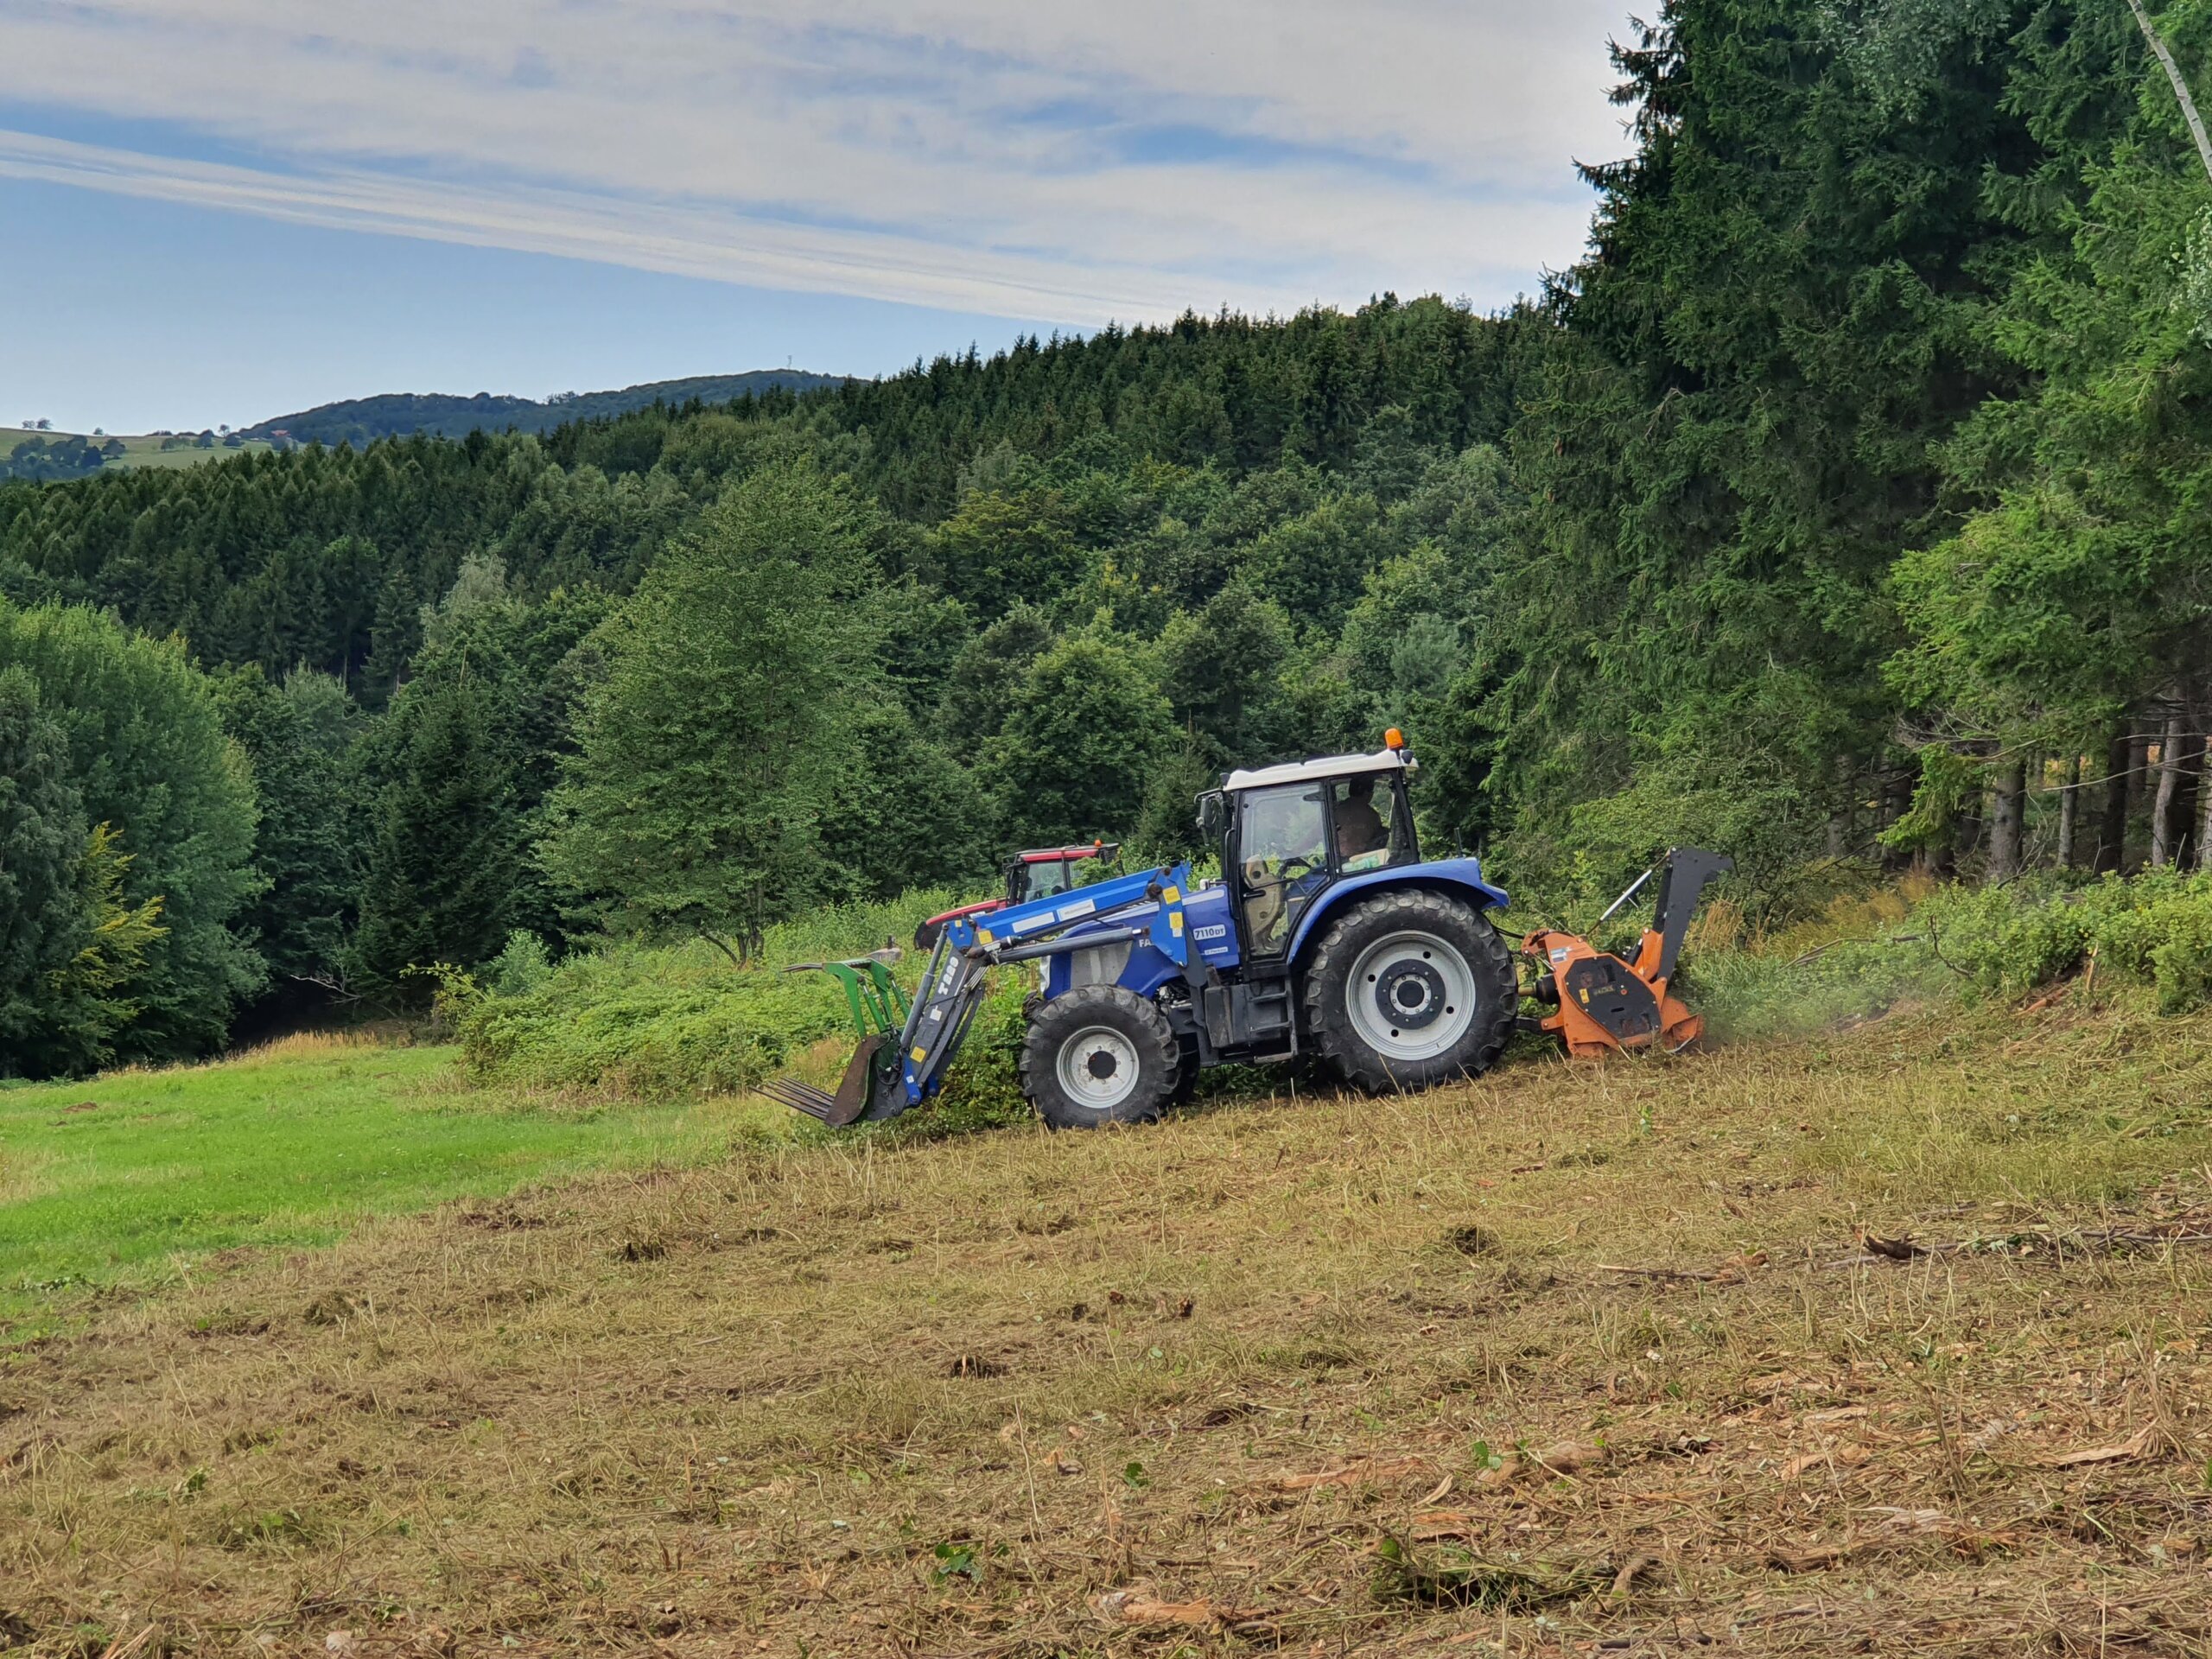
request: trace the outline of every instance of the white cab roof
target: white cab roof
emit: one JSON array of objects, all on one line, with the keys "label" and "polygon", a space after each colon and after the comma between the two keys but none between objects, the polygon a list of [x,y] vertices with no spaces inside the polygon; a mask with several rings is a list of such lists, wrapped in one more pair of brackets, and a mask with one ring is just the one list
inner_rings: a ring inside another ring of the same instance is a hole
[{"label": "white cab roof", "polygon": [[1328,757],[1257,769],[1232,771],[1223,785],[1227,791],[1235,791],[1358,774],[1414,770],[1418,764],[1402,752],[1387,749],[1372,753]]}]

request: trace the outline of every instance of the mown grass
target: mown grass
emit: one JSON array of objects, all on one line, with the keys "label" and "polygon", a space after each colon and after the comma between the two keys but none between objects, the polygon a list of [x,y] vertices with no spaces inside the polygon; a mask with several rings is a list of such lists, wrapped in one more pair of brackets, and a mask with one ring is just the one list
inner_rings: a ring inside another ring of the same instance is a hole
[{"label": "mown grass", "polygon": [[0,1624],[42,1652],[92,1652],[137,1636],[168,1651],[1053,1655],[1664,1652],[1998,1654],[2205,1652],[2212,1440],[2212,1015],[2175,1019],[2090,997],[1926,1010],[1679,1060],[1581,1065],[1526,1058],[1478,1084],[1403,1100],[1298,1096],[1225,1102],[1136,1132],[1058,1137],[1028,1128],[931,1141],[748,1142],[711,1165],[632,1173],[362,1225],[329,1251],[238,1263],[16,1356],[0,1376]]},{"label": "mown grass", "polygon": [[[252,1082],[252,1064],[199,1075],[280,1120],[308,1092],[385,1133],[312,1151],[326,1209],[259,1224],[331,1248],[105,1264],[137,1289],[0,1361],[0,1632],[39,1651],[456,1651],[1020,1655],[1673,1651],[2008,1654],[2212,1652],[2203,1573],[2212,1526],[2212,1014],[2163,1014],[2149,950],[2132,970],[2060,896],[1986,916],[1878,894],[1738,950],[1716,914],[1691,987],[1732,1039],[1699,1057],[1571,1065],[1529,1044],[1483,1082],[1407,1100],[1345,1098],[1272,1071],[1138,1133],[1052,1137],[1001,1109],[1019,986],[1004,988],[963,1081],[971,1105],[834,1140],[760,1106],[616,1107],[623,1089],[490,1090],[458,1082],[442,1053],[320,1052],[313,1065],[397,1068]],[[424,1173],[386,1188],[385,1152],[437,1114],[631,1128],[631,1138]],[[51,1135],[106,1111],[109,1086],[153,1087],[165,1074],[43,1093]],[[0,1201],[44,1204],[57,1166],[48,1144],[0,1168]],[[575,995],[649,979],[644,957],[573,969]],[[176,1140],[131,1153],[148,1187],[192,1166]],[[804,1069],[832,1065],[828,1038],[786,1056]],[[686,958],[683,973],[720,987],[728,969]],[[2040,941],[2029,990],[2005,982]],[[600,1159],[630,1169],[548,1180]]]},{"label": "mown grass", "polygon": [[774,1121],[764,1105],[732,1103],[589,1107],[462,1085],[452,1047],[400,1047],[360,1037],[295,1038],[222,1065],[109,1074],[91,1082],[0,1090],[0,1330],[19,1337],[71,1316],[90,1294],[186,1281],[211,1252],[326,1244],[365,1217],[419,1209],[465,1195],[502,1195],[519,1185],[588,1171],[689,1160],[719,1153],[737,1129]]}]

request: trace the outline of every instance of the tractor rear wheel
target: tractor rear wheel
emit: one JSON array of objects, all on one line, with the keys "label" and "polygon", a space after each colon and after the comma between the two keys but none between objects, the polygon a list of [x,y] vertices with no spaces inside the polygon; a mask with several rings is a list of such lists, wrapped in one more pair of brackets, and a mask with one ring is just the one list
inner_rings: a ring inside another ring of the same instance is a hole
[{"label": "tractor rear wheel", "polygon": [[1357,905],[1328,928],[1306,964],[1302,994],[1306,1027],[1338,1075],[1369,1093],[1415,1092],[1455,1078],[1479,1076],[1495,1063],[1513,1028],[1520,995],[1510,954],[1491,920],[1465,901],[1435,892],[1415,889],[1388,893]]},{"label": "tractor rear wheel", "polygon": [[1056,1130],[1155,1121],[1177,1084],[1181,1057],[1174,1031],[1154,1003],[1117,986],[1095,985],[1077,988],[1045,1003],[1028,1024],[1019,1063],[1023,1091],[1046,1125]]}]

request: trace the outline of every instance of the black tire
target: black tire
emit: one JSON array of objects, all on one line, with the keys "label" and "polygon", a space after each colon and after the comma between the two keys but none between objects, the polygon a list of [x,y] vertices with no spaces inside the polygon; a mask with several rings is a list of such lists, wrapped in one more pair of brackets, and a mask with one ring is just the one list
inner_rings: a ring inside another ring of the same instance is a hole
[{"label": "black tire", "polygon": [[1166,1102],[1170,1106],[1183,1106],[1192,1097],[1201,1070],[1200,1052],[1195,1039],[1182,1038],[1178,1040],[1179,1053],[1177,1077]]},{"label": "black tire", "polygon": [[1078,988],[1043,1004],[1027,1027],[1019,1063],[1022,1090],[1046,1126],[1055,1129],[1096,1128],[1109,1124],[1155,1121],[1176,1085],[1179,1066],[1179,1041],[1165,1017],[1151,1002],[1116,986],[1095,985]]},{"label": "black tire", "polygon": [[1497,1061],[1515,1027],[1519,996],[1511,953],[1488,917],[1464,900],[1428,890],[1406,888],[1361,901],[1329,925],[1305,966],[1302,998],[1306,1028],[1338,1077],[1369,1093],[1414,1092],[1456,1079],[1479,1076]]}]

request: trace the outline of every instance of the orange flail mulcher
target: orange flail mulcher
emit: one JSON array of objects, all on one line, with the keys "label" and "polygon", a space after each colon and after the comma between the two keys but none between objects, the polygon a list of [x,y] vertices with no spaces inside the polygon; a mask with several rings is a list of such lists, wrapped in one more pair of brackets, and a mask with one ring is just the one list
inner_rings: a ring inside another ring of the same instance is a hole
[{"label": "orange flail mulcher", "polygon": [[1682,945],[1707,885],[1735,868],[1732,859],[1698,849],[1675,849],[1620,896],[1599,923],[1617,913],[1656,874],[1658,884],[1653,923],[1643,932],[1632,958],[1602,951],[1583,938],[1549,930],[1529,935],[1522,948],[1537,968],[1534,999],[1552,1012],[1537,1020],[1539,1029],[1559,1035],[1572,1056],[1598,1056],[1621,1050],[1659,1047],[1675,1053],[1694,1044],[1702,1033],[1704,1021],[1669,993]]}]

